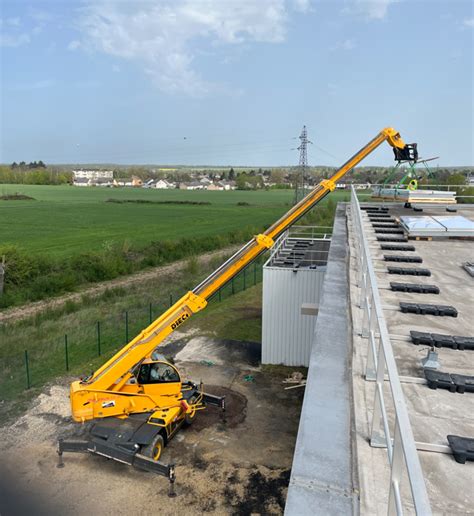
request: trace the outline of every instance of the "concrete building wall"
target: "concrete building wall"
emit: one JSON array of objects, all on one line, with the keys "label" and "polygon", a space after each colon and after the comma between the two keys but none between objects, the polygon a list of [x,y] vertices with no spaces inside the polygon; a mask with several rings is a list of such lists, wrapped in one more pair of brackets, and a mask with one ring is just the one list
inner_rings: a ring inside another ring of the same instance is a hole
[{"label": "concrete building wall", "polygon": [[295,272],[290,268],[265,266],[263,270],[263,301],[262,324],[262,364],[283,364],[289,366],[308,366],[316,321],[316,317],[311,315],[301,315],[301,308],[303,303],[319,304],[325,273],[326,266],[315,269],[300,269]]}]

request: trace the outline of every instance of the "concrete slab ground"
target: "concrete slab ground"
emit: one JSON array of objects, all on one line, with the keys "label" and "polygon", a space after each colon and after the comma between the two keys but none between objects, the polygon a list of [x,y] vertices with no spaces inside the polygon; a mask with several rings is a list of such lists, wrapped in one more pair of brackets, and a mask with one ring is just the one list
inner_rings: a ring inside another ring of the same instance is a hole
[{"label": "concrete slab ground", "polygon": [[[421,360],[427,353],[427,346],[414,346],[409,336],[410,330],[457,335],[474,336],[474,280],[461,266],[462,262],[472,261],[474,257],[474,242],[469,240],[455,240],[409,241],[417,250],[404,254],[421,256],[423,264],[390,263],[383,261],[383,254],[402,254],[394,251],[382,251],[368,217],[364,213],[364,227],[369,243],[384,313],[399,373],[402,377],[402,385],[415,440],[419,442],[447,446],[447,434],[474,437],[474,393],[451,393],[445,390],[432,390],[425,384]],[[375,383],[364,380],[367,340],[358,336],[362,323],[362,311],[358,306],[360,292],[357,286],[356,237],[349,212],[349,241],[351,253],[350,272],[351,307],[354,329],[353,383],[357,437],[357,449],[361,496],[361,514],[385,514],[389,482],[388,460],[384,449],[371,448],[368,443],[370,433]],[[418,451],[432,508],[434,514],[474,514],[474,463],[458,464],[451,455],[424,451]],[[474,375],[474,351],[461,351],[442,348],[438,350],[442,371]],[[402,313],[399,307],[400,301],[452,305],[458,310],[458,318],[407,314]],[[440,288],[440,295],[393,292],[388,288],[390,281],[432,284]],[[431,277],[391,275],[387,273],[387,265],[430,269]],[[387,204],[390,214],[396,218],[404,214],[417,215],[398,204]],[[474,208],[458,206],[458,213],[474,221]],[[423,215],[439,214],[448,215],[441,207],[425,207]],[[389,419],[393,420],[393,409],[388,405]],[[405,476],[403,490],[407,491],[408,483]],[[413,512],[414,508],[407,504],[407,513]]]}]

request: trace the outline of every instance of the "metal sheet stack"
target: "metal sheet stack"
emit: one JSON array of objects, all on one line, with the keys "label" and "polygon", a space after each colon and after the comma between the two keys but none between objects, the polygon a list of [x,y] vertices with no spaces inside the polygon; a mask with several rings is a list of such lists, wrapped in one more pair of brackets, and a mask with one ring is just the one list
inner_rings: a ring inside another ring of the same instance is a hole
[{"label": "metal sheet stack", "polygon": [[394,200],[398,200],[409,203],[416,203],[449,204],[456,204],[456,192],[452,191],[420,190],[414,190],[391,188],[381,188],[374,191],[373,196],[374,198],[378,198]]}]

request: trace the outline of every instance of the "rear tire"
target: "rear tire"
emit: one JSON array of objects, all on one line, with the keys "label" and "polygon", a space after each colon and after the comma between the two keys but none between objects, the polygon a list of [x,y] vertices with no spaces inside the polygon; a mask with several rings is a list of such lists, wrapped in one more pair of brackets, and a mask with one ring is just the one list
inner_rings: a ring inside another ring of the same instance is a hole
[{"label": "rear tire", "polygon": [[164,447],[164,439],[159,433],[150,444],[143,449],[143,455],[147,456],[155,461],[159,461],[163,451]]}]

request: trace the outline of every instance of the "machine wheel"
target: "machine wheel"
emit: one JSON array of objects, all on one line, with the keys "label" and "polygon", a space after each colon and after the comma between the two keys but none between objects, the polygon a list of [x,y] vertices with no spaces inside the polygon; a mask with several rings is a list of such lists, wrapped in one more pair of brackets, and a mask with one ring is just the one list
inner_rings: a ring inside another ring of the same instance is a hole
[{"label": "machine wheel", "polygon": [[143,449],[143,454],[146,456],[151,458],[156,461],[159,461],[163,451],[164,447],[164,439],[159,433],[154,439],[151,444],[150,444]]},{"label": "machine wheel", "polygon": [[[190,412],[185,414],[185,416],[184,421],[185,425],[190,426],[196,417],[197,411],[198,410],[194,409]],[[189,400],[188,404],[190,405],[194,405],[197,401],[197,397],[196,396],[192,396]]]}]

